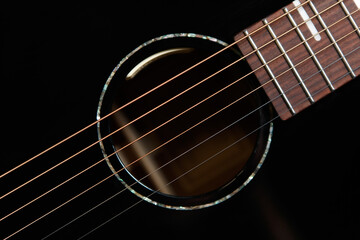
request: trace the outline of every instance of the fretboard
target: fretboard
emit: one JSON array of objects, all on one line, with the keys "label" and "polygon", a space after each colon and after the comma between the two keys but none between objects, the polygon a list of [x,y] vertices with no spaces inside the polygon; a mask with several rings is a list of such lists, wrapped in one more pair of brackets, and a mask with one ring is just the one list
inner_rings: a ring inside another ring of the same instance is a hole
[{"label": "fretboard", "polygon": [[240,40],[238,46],[248,62],[280,117],[285,120],[291,117],[346,83],[353,79],[360,74],[360,0],[346,0],[342,1],[328,0],[299,1],[297,0],[280,10],[236,35],[235,40]]}]

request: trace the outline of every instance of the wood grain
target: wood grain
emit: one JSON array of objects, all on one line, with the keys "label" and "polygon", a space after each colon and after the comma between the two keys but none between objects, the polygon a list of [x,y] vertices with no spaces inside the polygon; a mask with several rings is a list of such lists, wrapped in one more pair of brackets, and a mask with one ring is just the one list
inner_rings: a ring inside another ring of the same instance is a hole
[{"label": "wood grain", "polygon": [[[341,56],[335,47],[336,43],[339,47],[356,75],[360,73],[359,69],[360,63],[360,51],[356,51],[360,46],[360,42],[358,33],[338,1],[312,1],[320,16],[317,16],[307,1],[301,1],[305,10],[321,36],[321,41],[316,41],[294,5],[290,4],[286,7],[315,55],[311,55],[294,26],[285,12],[284,8],[267,17],[269,25],[299,74],[305,86],[315,102],[319,100],[331,92],[332,88],[336,89],[353,79]],[[282,89],[296,113],[300,112],[312,104],[309,97],[305,92],[289,63],[286,59],[263,21],[259,21],[247,29],[249,33]],[[235,40],[239,41],[238,46],[246,59],[275,108],[281,119],[286,120],[293,115],[280,92],[274,83],[275,80],[270,77],[269,72],[265,69],[244,31],[235,36]],[[345,6],[351,14],[356,24],[360,24],[360,14],[353,1],[344,1]],[[320,22],[321,17],[326,24],[327,28],[323,27]],[[327,29],[336,41],[335,44],[331,39]],[[326,81],[325,74],[332,84],[332,86]],[[317,58],[321,68],[315,63],[315,58]]]}]

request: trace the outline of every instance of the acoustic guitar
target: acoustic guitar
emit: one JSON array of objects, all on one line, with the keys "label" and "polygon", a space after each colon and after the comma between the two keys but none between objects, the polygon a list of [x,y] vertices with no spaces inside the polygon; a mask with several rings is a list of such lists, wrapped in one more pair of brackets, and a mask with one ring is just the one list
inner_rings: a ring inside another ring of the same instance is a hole
[{"label": "acoustic guitar", "polygon": [[95,239],[132,237],[183,238],[194,236],[213,236],[270,239],[330,238],[357,239],[360,225],[358,147],[357,113],[360,66],[360,0],[327,0],[265,1],[258,0],[245,2],[225,1],[213,3],[159,2],[75,5],[60,7],[17,6],[16,11],[3,11],[2,77],[3,81],[3,138],[0,172],[0,234],[3,239]]}]

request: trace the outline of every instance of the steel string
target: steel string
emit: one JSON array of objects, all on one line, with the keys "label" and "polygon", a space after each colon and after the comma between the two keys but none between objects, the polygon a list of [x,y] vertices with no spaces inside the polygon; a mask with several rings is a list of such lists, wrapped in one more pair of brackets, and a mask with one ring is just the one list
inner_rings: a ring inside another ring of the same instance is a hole
[{"label": "steel string", "polygon": [[[355,31],[357,30],[354,30],[354,31],[348,34],[341,38],[342,39],[337,40],[337,42],[343,39]],[[302,61],[304,62],[305,61],[309,59],[309,58]],[[339,22],[343,20],[342,18],[341,20],[337,21]],[[317,55],[320,51],[316,53]],[[328,47],[332,45],[334,44],[329,45]],[[328,28],[331,27],[330,25]],[[298,64],[301,64],[303,62],[300,63]],[[321,50],[322,51],[325,49]],[[289,70],[291,70],[290,68]]]}]

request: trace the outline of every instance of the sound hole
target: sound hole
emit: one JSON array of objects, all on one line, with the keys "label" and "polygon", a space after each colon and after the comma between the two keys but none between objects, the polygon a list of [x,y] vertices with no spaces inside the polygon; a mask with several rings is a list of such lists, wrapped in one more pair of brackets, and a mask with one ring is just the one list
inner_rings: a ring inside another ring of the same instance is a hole
[{"label": "sound hole", "polygon": [[[183,74],[178,74],[223,48],[226,44],[216,39],[201,35],[180,33],[162,36],[148,41],[126,56],[112,72],[105,85],[100,98],[97,116],[98,120],[117,109],[115,113],[98,123],[98,134],[102,151],[109,166],[116,177],[134,194],[155,205],[173,209],[195,209],[208,207],[228,199],[249,183],[263,163],[269,147],[272,134],[272,124],[268,124],[270,115],[269,106],[262,101],[262,94],[254,90],[256,81],[253,77],[241,77],[250,71],[245,62],[238,62],[239,57],[238,51],[230,48]],[[235,61],[237,63],[216,74],[219,70]]]},{"label": "sound hole", "polygon": [[[151,112],[112,137],[114,149],[119,152],[117,156],[130,175],[145,187],[167,195],[181,197],[196,196],[213,191],[227,184],[240,174],[254,150],[257,139],[257,132],[246,136],[259,125],[259,115],[255,113],[250,115],[234,125],[228,126],[255,109],[255,102],[252,96],[247,97],[223,110],[227,106],[237,99],[251,91],[246,81],[241,81],[204,102],[200,102],[239,78],[235,67],[215,76],[155,110],[153,109],[210,75],[214,70],[227,65],[229,59],[223,57],[205,64],[167,84],[154,92],[147,95],[123,110],[118,112],[111,117],[110,131],[114,131],[147,112]],[[133,68],[117,89],[112,106],[114,110],[145,92],[157,86],[192,65],[208,56],[209,52],[201,49],[189,48],[165,49],[149,57]],[[125,146],[132,142],[131,145],[120,151]],[[242,140],[235,144],[237,140],[242,138]],[[149,134],[153,129],[157,129]]]}]

